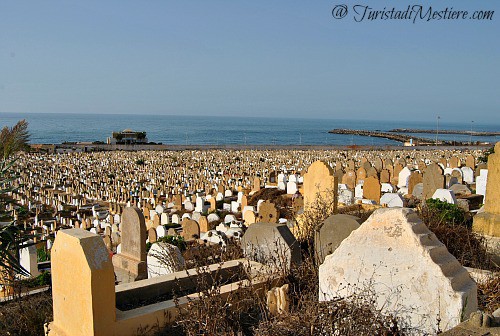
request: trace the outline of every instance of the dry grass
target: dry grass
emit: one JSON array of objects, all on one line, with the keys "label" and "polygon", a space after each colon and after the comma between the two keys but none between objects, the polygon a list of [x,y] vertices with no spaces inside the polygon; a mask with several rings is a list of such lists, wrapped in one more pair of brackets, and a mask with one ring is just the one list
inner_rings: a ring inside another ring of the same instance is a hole
[{"label": "dry grass", "polygon": [[461,220],[457,220],[449,221],[441,212],[424,205],[419,208],[419,215],[427,226],[447,248],[448,250],[463,266],[493,271],[498,271],[498,265],[495,265],[491,257],[487,251],[486,239],[473,231],[468,223],[470,221],[465,217]]},{"label": "dry grass", "polygon": [[478,283],[478,308],[483,311],[488,313],[492,313],[496,310],[500,308],[500,273],[496,273],[496,274],[486,281]]},{"label": "dry grass", "polygon": [[7,303],[2,304],[0,307],[0,335],[10,335],[37,336],[44,335],[44,330],[43,325],[47,322],[52,321],[52,297],[50,291],[23,297]]}]

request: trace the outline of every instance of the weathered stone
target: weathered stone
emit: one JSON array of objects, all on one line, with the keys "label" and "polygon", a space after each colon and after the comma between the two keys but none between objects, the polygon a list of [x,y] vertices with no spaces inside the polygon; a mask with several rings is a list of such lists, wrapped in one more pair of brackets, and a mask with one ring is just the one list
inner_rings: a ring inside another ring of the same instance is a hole
[{"label": "weathered stone", "polygon": [[282,224],[268,223],[259,222],[249,226],[242,239],[242,246],[245,256],[252,260],[266,264],[272,267],[277,271],[282,272],[288,271],[293,264],[301,264],[301,256],[299,244],[287,226]]},{"label": "weathered stone", "polygon": [[437,189],[443,189],[445,186],[445,179],[443,175],[443,169],[434,163],[427,167],[423,174],[423,199],[427,199],[431,198],[434,193]]},{"label": "weathered stone", "polygon": [[272,202],[268,200],[260,204],[258,216],[260,222],[277,223],[279,219],[279,215],[278,211],[275,206]]},{"label": "weathered stone", "polygon": [[123,210],[121,229],[121,253],[117,254],[113,256],[113,265],[118,268],[123,270],[129,273],[133,280],[139,280],[147,278],[147,274],[146,259],[147,255],[146,248],[146,238],[147,234],[145,222],[145,219],[142,212],[137,207],[128,207]]},{"label": "weathered stone", "polygon": [[320,225],[315,233],[315,241],[314,239],[316,259],[319,264],[323,263],[326,256],[334,252],[338,247],[342,241],[350,235],[352,231],[353,231],[360,227],[361,219],[357,217],[345,214],[336,214],[329,217]]},{"label": "weathered stone", "polygon": [[109,253],[100,237],[87,231],[79,229],[59,230],[52,252],[51,259],[53,309],[54,321],[49,325],[50,335],[73,335],[77,336],[92,335],[112,335],[116,317],[116,305],[113,266],[109,257]]},{"label": "weathered stone", "polygon": [[367,199],[375,201],[377,204],[380,202],[381,192],[381,185],[379,180],[375,177],[371,176],[371,177],[366,178],[363,185],[363,197]]},{"label": "weathered stone", "polygon": [[376,307],[386,313],[393,313],[399,318],[407,320],[411,326],[420,329],[423,333],[435,334],[437,326],[436,317],[440,318],[439,328],[447,330],[459,324],[462,318],[466,318],[477,309],[477,286],[468,273],[418,217],[414,210],[404,209],[377,209],[360,228],[352,232],[332,254],[327,256],[319,271],[319,293],[321,301],[330,300],[338,296],[343,297],[369,288],[375,292]]},{"label": "weathered stone", "polygon": [[148,278],[155,277],[183,270],[185,267],[185,262],[180,251],[178,247],[174,245],[162,242],[159,242],[152,245],[149,251],[147,256]]},{"label": "weathered stone", "polygon": [[303,185],[304,189],[304,200],[306,208],[310,207],[317,199],[319,197],[329,202],[330,200],[334,202],[334,208],[337,209],[337,198],[338,180],[334,175],[333,169],[324,161],[317,161],[310,165],[304,177],[304,181]]},{"label": "weathered stone", "polygon": [[280,287],[275,287],[268,291],[266,297],[267,295],[267,305],[269,310],[272,315],[277,315],[288,312],[289,308],[289,297],[288,299],[289,284],[286,284]]},{"label": "weathered stone", "polygon": [[199,224],[195,221],[187,218],[182,221],[181,226],[182,224],[182,231],[181,236],[186,240],[191,240],[198,239],[200,236],[200,229]]},{"label": "weathered stone", "polygon": [[488,170],[485,201],[484,212],[479,213],[474,217],[473,230],[494,237],[500,237],[500,187],[499,189],[500,181],[500,142],[497,142],[495,146],[495,153],[488,156]]}]

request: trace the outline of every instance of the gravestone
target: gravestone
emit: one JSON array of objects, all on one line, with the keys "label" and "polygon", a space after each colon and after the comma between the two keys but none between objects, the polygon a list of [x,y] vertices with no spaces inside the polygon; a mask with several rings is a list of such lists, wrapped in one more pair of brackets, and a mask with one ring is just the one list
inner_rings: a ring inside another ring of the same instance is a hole
[{"label": "gravestone", "polygon": [[388,169],[382,169],[380,173],[380,182],[383,183],[389,183],[390,181],[390,173]]},{"label": "gravestone", "polygon": [[500,237],[500,187],[499,189],[500,181],[500,142],[497,142],[494,149],[495,150],[494,154],[490,154],[488,158],[488,164],[486,192],[484,210],[483,212],[479,213],[474,217],[473,224],[473,230],[486,235],[494,237]]},{"label": "gravestone", "polygon": [[146,259],[147,255],[146,250],[146,240],[147,234],[145,222],[145,219],[142,212],[137,207],[126,207],[123,212],[122,216],[121,231],[121,253],[114,255],[112,260],[115,267],[129,273],[132,280],[136,281],[147,278],[147,270]]},{"label": "gravestone", "polygon": [[421,173],[417,171],[415,171],[409,176],[408,181],[408,194],[412,194],[415,186],[423,181],[423,177]]},{"label": "gravestone", "polygon": [[[488,170],[486,169],[481,169],[479,174],[476,178],[476,194],[486,196],[486,189],[488,177]],[[486,200],[486,198],[484,198],[484,203]]]},{"label": "gravestone", "polygon": [[210,230],[210,226],[207,217],[203,216],[201,216],[198,221],[199,227],[200,228],[200,232],[206,232]]},{"label": "gravestone", "polygon": [[337,249],[341,242],[351,234],[351,232],[359,228],[361,222],[360,218],[351,215],[343,214],[330,215],[323,223],[321,223],[315,233],[314,243],[315,247],[315,255],[318,264],[321,264],[327,256]]},{"label": "gravestone", "polygon": [[381,197],[380,201],[380,205],[385,206],[389,208],[399,207],[403,207],[404,205],[404,201],[402,196],[398,193],[386,193]]},{"label": "gravestone", "polygon": [[220,220],[220,218],[216,213],[212,213],[207,216],[207,219],[209,223],[216,222]]},{"label": "gravestone", "polygon": [[276,223],[278,222],[279,218],[279,213],[275,205],[270,201],[268,200],[260,204],[259,210],[258,214],[259,222]]},{"label": "gravestone", "polygon": [[31,277],[35,277],[39,275],[37,260],[37,247],[34,245],[29,245],[31,246],[22,247],[19,252],[19,257],[20,265],[29,273]]},{"label": "gravestone", "polygon": [[254,211],[250,210],[246,210],[243,214],[243,219],[245,223],[247,226],[255,223],[257,219],[255,214]]},{"label": "gravestone", "polygon": [[377,204],[380,202],[381,192],[381,185],[379,180],[375,177],[367,177],[363,185],[363,198],[364,198],[375,201]]},{"label": "gravestone", "polygon": [[297,265],[301,263],[301,258],[300,247],[287,225],[281,224],[259,222],[249,226],[241,241],[241,245],[245,256],[250,259],[270,266],[279,272],[287,272],[293,264]]},{"label": "gravestone", "polygon": [[474,183],[474,170],[471,168],[467,166],[466,167],[462,167],[461,169],[463,177],[463,182],[470,184]]},{"label": "gravestone", "polygon": [[167,233],[165,227],[162,225],[161,225],[156,228],[157,238],[161,238],[167,235]]},{"label": "gravestone", "polygon": [[352,170],[350,170],[345,173],[342,178],[342,183],[347,185],[349,189],[353,190],[356,184],[356,173]]},{"label": "gravestone", "polygon": [[397,186],[400,188],[404,187],[408,187],[408,180],[411,174],[412,174],[411,170],[407,167],[404,167],[399,173],[398,178],[398,182]]},{"label": "gravestone", "polygon": [[163,242],[159,242],[152,245],[149,251],[147,256],[148,278],[156,277],[180,271],[185,269],[185,261],[178,247],[174,245]]},{"label": "gravestone", "polygon": [[449,189],[457,196],[464,196],[471,195],[471,193],[470,189],[466,186],[462,184],[453,184]]},{"label": "gravestone", "polygon": [[49,325],[49,330],[56,335],[73,335],[77,336],[90,335],[114,335],[113,327],[116,319],[116,304],[113,265],[109,257],[109,253],[100,237],[85,230],[79,229],[59,230],[57,235],[51,257],[53,316],[54,320]]},{"label": "gravestone", "polygon": [[423,197],[423,183],[419,183],[415,185],[412,192],[412,196],[416,198],[421,200]]},{"label": "gravestone", "polygon": [[149,243],[155,243],[157,240],[157,235],[156,228],[153,228],[153,227],[148,230],[148,237]]},{"label": "gravestone", "polygon": [[318,197],[327,202],[332,201],[336,210],[337,206],[337,198],[338,180],[334,175],[333,169],[324,161],[317,161],[310,165],[304,177],[304,181],[303,185],[304,191],[304,200],[306,209],[312,206],[312,204],[316,202]]},{"label": "gravestone", "polygon": [[360,184],[362,180],[363,182],[367,177],[367,173],[365,168],[364,167],[360,167],[356,172],[356,174],[357,178],[356,183]]},{"label": "gravestone", "polygon": [[422,333],[435,334],[437,326],[435,318],[439,316],[441,329],[445,331],[455,326],[477,309],[477,287],[465,268],[450,254],[444,246],[411,209],[389,209],[383,208],[377,210],[334,251],[319,268],[319,291],[320,301],[325,301],[366,291],[367,286],[374,292],[375,308],[380,309],[382,313],[391,313],[415,327]]},{"label": "gravestone", "polygon": [[182,231],[181,236],[187,241],[198,239],[200,236],[200,228],[197,222],[193,220],[187,218],[182,221],[181,226],[182,224]]},{"label": "gravestone", "polygon": [[469,155],[466,157],[466,161],[465,166],[471,168],[471,169],[475,169],[475,157],[473,155]]},{"label": "gravestone", "polygon": [[460,162],[458,157],[454,156],[449,159],[449,167],[452,168],[456,168],[460,167]]},{"label": "gravestone", "polygon": [[437,189],[443,189],[445,186],[445,178],[443,175],[443,169],[434,162],[427,167],[423,173],[423,199],[427,199],[431,198],[434,193]]}]

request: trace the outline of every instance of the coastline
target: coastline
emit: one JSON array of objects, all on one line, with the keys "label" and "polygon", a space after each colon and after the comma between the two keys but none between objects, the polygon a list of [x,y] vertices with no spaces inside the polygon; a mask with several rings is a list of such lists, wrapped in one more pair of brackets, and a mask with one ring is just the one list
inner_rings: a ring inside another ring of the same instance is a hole
[{"label": "coastline", "polygon": [[215,145],[194,144],[190,145],[160,144],[142,145],[118,145],[98,144],[78,143],[76,144],[31,144],[32,149],[53,152],[59,149],[63,151],[81,151],[85,152],[98,151],[162,151],[209,150],[366,150],[376,150],[380,151],[391,150],[460,150],[487,149],[494,145],[491,144],[485,145],[466,145],[414,146],[392,145],[298,145],[277,145],[269,144],[265,145],[237,144]]}]

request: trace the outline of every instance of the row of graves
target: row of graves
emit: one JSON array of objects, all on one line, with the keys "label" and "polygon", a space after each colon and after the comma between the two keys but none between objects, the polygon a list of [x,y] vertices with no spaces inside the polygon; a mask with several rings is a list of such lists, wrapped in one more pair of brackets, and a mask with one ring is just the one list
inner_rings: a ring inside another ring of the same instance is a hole
[{"label": "row of graves", "polygon": [[[165,242],[164,237],[180,237],[190,244],[215,244],[223,248],[230,239],[240,240],[246,259],[223,263],[228,274],[247,260],[253,266],[248,278],[227,285],[223,291],[230,291],[242,285],[266,287],[273,275],[301,263],[301,251],[296,239],[301,233],[301,215],[322,198],[331,198],[335,208],[355,204],[378,208],[366,222],[349,215],[333,215],[320,225],[315,238],[316,257],[321,265],[319,274],[320,300],[325,300],[357,290],[363,290],[369,282],[377,293],[377,305],[386,307],[387,312],[407,312],[403,315],[427,334],[436,332],[435,316],[439,316],[441,330],[451,329],[477,309],[477,286],[469,274],[426,227],[411,209],[405,208],[413,199],[437,198],[473,211],[486,202],[474,224],[477,231],[494,238],[499,236],[499,208],[493,204],[500,196],[491,186],[500,181],[497,145],[495,156],[490,156],[490,167],[474,162],[479,153],[405,152],[352,153],[349,157],[340,151],[327,160],[315,161],[305,169],[296,163],[309,161],[315,156],[307,152],[294,153],[301,158],[282,164],[280,172],[257,163],[253,166],[245,153],[235,154],[236,162],[246,162],[249,168],[259,167],[259,174],[237,167],[239,174],[219,174],[202,166],[188,165],[195,173],[184,170],[185,165],[167,156],[188,178],[173,184],[165,177],[134,164],[132,156],[125,162],[139,167],[128,171],[122,166],[109,173],[83,172],[77,164],[84,157],[116,155],[112,153],[95,153],[49,156],[57,164],[47,167],[49,174],[40,170],[40,161],[31,161],[30,172],[20,170],[19,193],[13,196],[35,216],[27,221],[52,253],[52,285],[54,304],[54,320],[48,327],[50,335],[134,335],[138,330],[155,323],[165,324],[174,321],[176,305],[170,300],[151,303],[140,307],[120,309],[135,297],[162,297],[180,279],[187,279],[191,275],[178,247]],[[270,200],[261,199],[251,206],[249,198],[265,189],[281,190],[292,211],[286,212]],[[35,271],[36,250],[31,247],[24,252],[23,265]],[[202,176],[214,178],[208,188],[201,187],[206,181]],[[258,162],[270,161],[269,153],[262,154]],[[186,304],[197,293],[188,293],[182,302]],[[77,171],[81,174],[76,182],[70,180]],[[345,288],[346,283],[357,284],[354,288]],[[76,288],[70,284],[76,281],[83,285]],[[151,157],[168,154],[152,152]],[[217,264],[210,269],[215,273]]]}]

